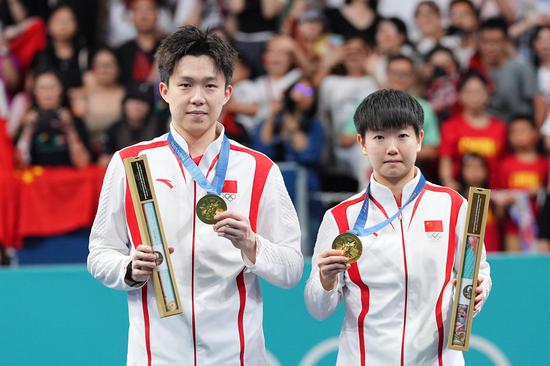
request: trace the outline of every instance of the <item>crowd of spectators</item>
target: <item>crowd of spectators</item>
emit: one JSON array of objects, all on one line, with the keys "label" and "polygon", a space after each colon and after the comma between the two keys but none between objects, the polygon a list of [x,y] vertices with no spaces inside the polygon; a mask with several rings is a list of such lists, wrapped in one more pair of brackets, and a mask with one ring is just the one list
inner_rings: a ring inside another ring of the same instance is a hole
[{"label": "crowd of spectators", "polygon": [[362,189],[371,171],[367,160],[361,155],[352,118],[356,106],[369,94],[384,87],[406,91],[416,98],[424,110],[424,142],[417,162],[429,180],[454,188],[466,196],[469,185],[493,189],[486,241],[488,251],[550,250],[550,200],[545,198],[548,192],[550,135],[550,2],[546,0],[438,0],[434,1],[364,0],[102,0],[91,1],[1,0],[0,9],[0,127],[11,140],[16,170],[31,166],[71,166],[78,170],[94,164],[106,167],[114,151],[167,132],[169,112],[158,92],[159,76],[154,63],[154,54],[163,36],[186,24],[210,29],[233,44],[240,53],[233,80],[234,95],[219,117],[230,138],[261,151],[277,162],[294,162],[306,170],[312,220],[320,220],[320,213],[332,203],[327,192],[346,193]]}]

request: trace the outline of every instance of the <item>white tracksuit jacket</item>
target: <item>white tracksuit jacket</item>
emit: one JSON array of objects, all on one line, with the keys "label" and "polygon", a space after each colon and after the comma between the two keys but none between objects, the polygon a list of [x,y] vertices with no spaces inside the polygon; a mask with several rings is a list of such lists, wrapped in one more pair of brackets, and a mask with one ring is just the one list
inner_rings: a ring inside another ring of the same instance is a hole
[{"label": "white tracksuit jacket", "polygon": [[[292,287],[300,280],[303,268],[303,259],[300,249],[300,232],[297,216],[284,184],[280,169],[263,155],[232,141],[225,184],[231,187],[228,192],[221,192],[230,210],[248,216],[258,239],[257,259],[254,265],[235,248],[228,239],[218,237],[210,225],[202,223],[195,214],[196,202],[207,193],[198,186],[173,153],[167,142],[167,135],[123,149],[115,154],[107,170],[102,189],[98,212],[93,225],[89,246],[88,269],[94,277],[110,288],[128,291],[129,331],[127,365],[263,365],[267,364],[262,325],[262,298],[259,285],[258,276],[279,287]],[[147,154],[168,245],[175,248],[172,258],[175,276],[183,306],[183,314],[160,319],[151,280],[141,288],[129,287],[124,281],[126,268],[136,247],[141,241],[126,180],[122,158]],[[210,182],[213,178],[222,139],[221,134],[206,150],[199,164],[200,169]],[[172,127],[172,132],[178,144],[188,151],[186,141]],[[223,128],[219,123],[217,128],[223,132]]]},{"label": "white tracksuit jacket", "polygon": [[[447,349],[447,343],[453,298],[452,278],[456,276],[458,269],[468,201],[453,190],[427,182],[421,194],[403,210],[402,215],[377,233],[361,238],[363,249],[360,259],[338,278],[338,286],[331,291],[325,291],[320,282],[317,260],[320,253],[330,248],[333,240],[337,235],[353,228],[365,196],[365,190],[326,212],[320,228],[312,261],[312,269],[305,291],[306,306],[316,319],[324,319],[334,312],[341,298],[345,305],[345,317],[341,331],[337,364],[342,366],[355,365],[434,365],[455,366],[464,364],[462,352]],[[371,178],[371,198],[366,227],[373,226],[397,212],[398,206],[391,191]],[[479,274],[486,277],[484,283],[484,298],[488,296],[491,287],[490,270],[483,250]],[[402,202],[407,202],[419,180],[420,173],[403,188]],[[442,227],[434,232],[429,227]]]}]

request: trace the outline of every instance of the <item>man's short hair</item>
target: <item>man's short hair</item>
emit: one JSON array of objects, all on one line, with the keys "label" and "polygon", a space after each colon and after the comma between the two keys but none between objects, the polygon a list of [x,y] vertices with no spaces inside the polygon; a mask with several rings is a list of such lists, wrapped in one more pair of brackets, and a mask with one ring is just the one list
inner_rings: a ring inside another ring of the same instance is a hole
[{"label": "man's short hair", "polygon": [[174,70],[178,62],[185,56],[209,56],[213,61],[217,70],[223,73],[226,85],[231,84],[232,75],[237,53],[232,46],[210,31],[203,31],[196,27],[192,26],[184,26],[165,38],[161,43],[156,53],[155,58],[158,64],[161,81],[168,85],[168,81]]},{"label": "man's short hair", "polygon": [[500,17],[493,17],[483,21],[480,25],[479,30],[480,33],[485,30],[497,30],[501,32],[504,36],[506,38],[508,38],[508,24],[506,20],[504,18]]},{"label": "man's short hair", "polygon": [[518,121],[527,121],[529,125],[533,128],[538,130],[538,128],[536,124],[534,116],[532,114],[524,113],[518,113],[513,115],[510,119],[508,123],[508,127],[509,129],[510,125]]},{"label": "man's short hair", "polygon": [[405,92],[392,89],[383,89],[375,92],[366,97],[358,107],[354,115],[354,120],[355,126],[359,134],[364,137],[366,131],[381,131],[391,129],[400,129],[408,126],[412,126],[417,136],[423,127],[424,115],[422,107],[415,98]]},{"label": "man's short hair", "polygon": [[389,68],[390,64],[397,61],[404,61],[408,62],[411,66],[414,71],[416,67],[414,60],[410,57],[403,54],[395,54],[389,56],[387,62],[387,68]]},{"label": "man's short hair", "polygon": [[463,4],[469,7],[473,14],[477,17],[479,17],[479,11],[471,0],[453,0],[449,3],[448,8],[449,10],[454,6],[458,4]]}]

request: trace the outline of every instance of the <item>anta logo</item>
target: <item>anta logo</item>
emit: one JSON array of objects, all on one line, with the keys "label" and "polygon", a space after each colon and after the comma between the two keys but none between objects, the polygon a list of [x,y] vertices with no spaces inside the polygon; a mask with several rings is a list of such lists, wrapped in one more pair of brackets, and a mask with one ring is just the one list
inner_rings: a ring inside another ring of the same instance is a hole
[{"label": "anta logo", "polygon": [[159,178],[155,180],[157,181],[165,184],[171,189],[173,188],[173,186],[172,182],[168,179],[162,179]]},{"label": "anta logo", "polygon": [[436,241],[440,240],[443,236],[443,224],[441,220],[426,220],[428,221],[424,221],[424,227],[427,238],[432,241]]},{"label": "anta logo", "polygon": [[237,182],[236,180],[225,180],[222,190],[222,197],[229,202],[230,202],[237,198],[238,191]]}]

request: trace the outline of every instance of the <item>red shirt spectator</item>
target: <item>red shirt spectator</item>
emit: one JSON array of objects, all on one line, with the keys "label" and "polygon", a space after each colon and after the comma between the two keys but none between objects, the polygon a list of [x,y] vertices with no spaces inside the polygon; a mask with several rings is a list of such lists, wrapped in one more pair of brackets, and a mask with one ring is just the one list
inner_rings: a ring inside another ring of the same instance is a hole
[{"label": "red shirt spectator", "polygon": [[505,150],[506,134],[506,124],[495,117],[489,117],[489,122],[485,127],[477,128],[471,125],[466,119],[462,113],[448,120],[442,125],[441,136],[440,153],[441,157],[451,157],[453,166],[453,175],[455,178],[460,176],[461,164],[462,157],[467,153],[474,152],[486,158],[489,167],[490,175],[490,185],[493,186],[497,183],[497,165]]}]

